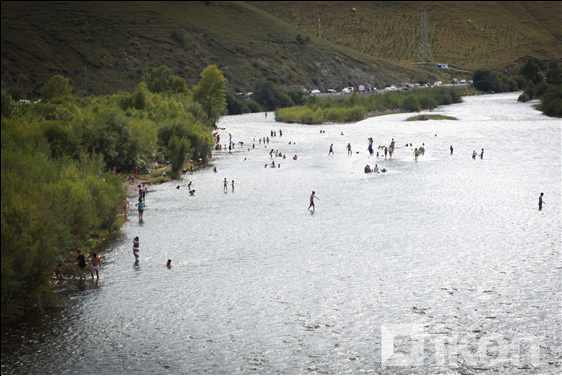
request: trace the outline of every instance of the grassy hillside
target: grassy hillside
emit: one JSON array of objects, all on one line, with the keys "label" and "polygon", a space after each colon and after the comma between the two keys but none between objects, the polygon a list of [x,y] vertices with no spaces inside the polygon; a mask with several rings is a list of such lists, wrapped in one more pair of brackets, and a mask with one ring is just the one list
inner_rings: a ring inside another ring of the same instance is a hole
[{"label": "grassy hillside", "polygon": [[[433,57],[436,63],[447,63],[459,68],[472,69],[487,67],[501,69],[528,55],[541,60],[562,59],[562,2],[525,2],[521,1],[499,2],[482,1],[450,2],[434,2],[425,2],[429,23],[428,28]],[[249,2],[255,6],[307,32],[377,57],[412,63],[417,60],[418,46],[420,35],[419,17],[422,6],[422,2],[359,2],[355,1],[345,2]]]},{"label": "grassy hillside", "polygon": [[[36,96],[41,85],[53,75],[60,74],[70,78],[77,94],[84,93],[85,70],[87,66],[89,92],[100,94],[134,89],[143,74],[152,68],[167,64],[191,85],[198,83],[200,71],[211,64],[216,64],[228,75],[230,86],[237,91],[249,91],[256,80],[266,78],[278,84],[284,84],[286,71],[287,84],[315,88],[341,87],[360,83],[372,85],[395,81],[395,76],[433,79],[436,75],[404,65],[392,63],[305,33],[244,2],[1,2],[2,12],[1,52],[2,56],[1,75],[3,87],[19,86]],[[296,39],[302,33],[301,43]]]},{"label": "grassy hillside", "polygon": [[288,86],[301,86],[311,89],[341,88],[355,84],[375,85],[398,84],[403,81],[434,80],[448,81],[450,75],[469,79],[468,71],[484,66],[502,70],[524,56],[545,60],[562,59],[561,2],[426,2],[430,22],[429,33],[434,61],[454,65],[458,70],[445,72],[415,64],[419,34],[418,17],[422,2],[4,2],[1,6],[1,87],[21,86],[33,97],[39,97],[39,89],[52,75],[61,74],[71,79],[75,94],[84,94],[86,66],[89,92],[99,94],[133,89],[149,69],[163,65],[169,66],[191,85],[197,84],[201,70],[214,63],[228,75],[230,87],[240,92],[249,91],[257,80],[265,78],[279,84],[285,83],[285,71]]}]

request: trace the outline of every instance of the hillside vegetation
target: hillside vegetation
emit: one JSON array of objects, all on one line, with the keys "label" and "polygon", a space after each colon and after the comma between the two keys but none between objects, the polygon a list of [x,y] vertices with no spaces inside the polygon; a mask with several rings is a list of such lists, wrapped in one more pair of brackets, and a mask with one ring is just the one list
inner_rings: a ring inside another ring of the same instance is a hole
[{"label": "hillside vegetation", "polygon": [[169,66],[191,86],[197,83],[201,71],[208,65],[217,65],[229,79],[229,88],[238,92],[249,91],[257,80],[266,79],[279,84],[295,85],[312,88],[321,87],[340,87],[358,83],[370,84],[390,82],[396,72],[414,77],[433,79],[433,74],[380,59],[299,31],[294,27],[252,6],[241,2],[2,2],[2,63],[1,70],[3,87],[19,86],[38,95],[38,90],[52,75],[59,74],[69,78],[76,94],[85,93],[84,85],[87,66],[88,92],[98,94],[114,93],[118,90],[133,91],[142,76],[150,69],[164,65]]},{"label": "hillside vegetation", "polygon": [[[513,63],[521,57],[530,56],[540,60],[562,59],[562,2],[524,2],[520,1],[504,2],[457,2],[425,2],[429,23],[428,27],[429,37],[434,62],[443,63],[470,70],[486,67],[500,70]],[[249,2],[255,6],[307,32],[377,57],[404,62],[416,62],[420,35],[420,15],[422,2],[326,2],[294,2]]]},{"label": "hillside vegetation", "polygon": [[340,88],[357,84],[384,86],[405,81],[448,81],[451,77],[470,78],[470,71],[480,68],[503,70],[528,56],[544,61],[562,58],[562,7],[560,2],[426,2],[429,22],[428,30],[434,61],[455,66],[457,70],[442,71],[432,66],[418,66],[415,62],[418,50],[420,2],[207,2],[1,2],[1,73],[2,87],[22,87],[32,99],[39,97],[39,88],[57,73],[69,78],[76,94],[85,95],[86,72],[88,93],[109,94],[121,90],[133,91],[143,74],[153,68],[166,65],[191,86],[196,84],[200,73],[207,65],[216,64],[228,77],[230,90],[237,92],[251,91],[257,81],[265,79],[276,84],[311,89]]}]

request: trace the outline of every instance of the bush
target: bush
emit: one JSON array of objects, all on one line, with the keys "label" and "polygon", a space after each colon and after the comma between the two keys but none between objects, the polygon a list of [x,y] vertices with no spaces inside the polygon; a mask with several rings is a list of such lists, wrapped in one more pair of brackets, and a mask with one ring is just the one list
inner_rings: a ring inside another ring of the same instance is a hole
[{"label": "bush", "polygon": [[410,95],[404,99],[402,106],[402,108],[408,111],[416,111],[420,109],[420,104],[418,100],[414,96]]},{"label": "bush", "polygon": [[522,94],[518,97],[518,102],[526,102],[532,99],[526,94],[524,93]]},{"label": "bush", "polygon": [[56,97],[62,97],[70,94],[72,90],[69,85],[69,80],[60,75],[52,76],[47,84],[43,85],[42,90],[41,88],[42,97],[46,99],[50,100]]},{"label": "bush", "polygon": [[249,108],[252,113],[260,112],[261,110],[259,104],[253,100],[248,100],[247,103],[248,108]]},{"label": "bush", "polygon": [[462,91],[454,88],[447,88],[443,87],[430,90],[418,90],[406,93],[400,92],[393,92],[383,95],[361,96],[356,94],[345,100],[334,100],[330,98],[323,99],[316,97],[308,97],[305,106],[295,106],[276,110],[276,121],[285,122],[291,122],[298,121],[309,124],[319,124],[327,120],[338,122],[363,120],[370,111],[401,108],[412,111],[422,108],[434,107],[443,104],[458,103],[462,101]]},{"label": "bush", "polygon": [[252,112],[248,106],[246,99],[237,94],[230,90],[228,90],[226,98],[226,106],[228,114],[231,115],[247,113]]},{"label": "bush", "polygon": [[562,85],[555,86],[550,86],[546,91],[541,97],[541,104],[542,110],[546,115],[556,117],[562,117]]},{"label": "bush", "polygon": [[188,156],[192,153],[191,148],[191,143],[186,137],[180,138],[176,136],[173,136],[170,141],[167,148],[167,155],[170,159],[172,172],[176,173],[183,168],[183,164],[184,165]]},{"label": "bush", "polygon": [[294,106],[295,103],[291,97],[296,95],[293,91],[290,97],[283,86],[276,85],[270,81],[262,80],[255,85],[254,94],[256,103],[257,102],[267,110],[273,110],[286,107]]}]

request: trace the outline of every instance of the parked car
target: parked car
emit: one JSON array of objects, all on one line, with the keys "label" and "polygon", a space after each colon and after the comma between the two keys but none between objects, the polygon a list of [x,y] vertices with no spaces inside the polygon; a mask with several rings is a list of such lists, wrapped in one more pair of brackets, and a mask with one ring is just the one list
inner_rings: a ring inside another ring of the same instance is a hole
[{"label": "parked car", "polygon": [[21,100],[20,100],[16,103],[19,104],[32,104],[32,102],[28,100],[23,99]]},{"label": "parked car", "polygon": [[341,94],[351,94],[352,91],[349,90],[349,88],[344,88],[343,90],[342,88]]},{"label": "parked car", "polygon": [[464,79],[461,79],[460,84],[466,85],[467,83],[468,82]]},{"label": "parked car", "polygon": [[252,92],[248,92],[245,96],[245,98],[249,99],[253,99],[254,97],[254,93]]},{"label": "parked car", "polygon": [[332,89],[328,89],[327,88],[326,93],[331,94],[336,94],[336,90]]},{"label": "parked car", "polygon": [[451,84],[455,85],[459,83],[457,79],[458,78],[454,78],[451,82]]},{"label": "parked car", "polygon": [[314,95],[322,93],[319,91],[321,90],[315,89],[311,91],[310,94],[310,95]]},{"label": "parked car", "polygon": [[442,85],[442,82],[440,81],[436,81],[434,84],[434,86],[438,87],[438,86]]}]

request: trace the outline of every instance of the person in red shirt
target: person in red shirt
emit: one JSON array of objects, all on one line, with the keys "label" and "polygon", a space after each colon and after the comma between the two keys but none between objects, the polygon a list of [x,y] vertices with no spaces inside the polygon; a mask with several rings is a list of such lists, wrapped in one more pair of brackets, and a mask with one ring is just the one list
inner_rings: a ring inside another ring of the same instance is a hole
[{"label": "person in red shirt", "polygon": [[138,172],[138,167],[136,166],[134,166],[134,170],[135,178],[137,176]]}]

